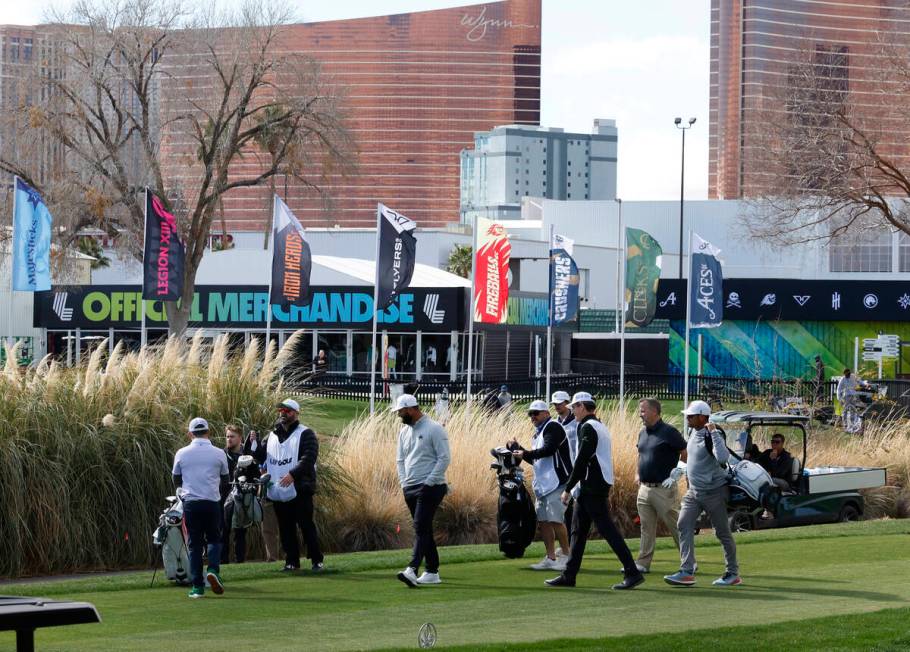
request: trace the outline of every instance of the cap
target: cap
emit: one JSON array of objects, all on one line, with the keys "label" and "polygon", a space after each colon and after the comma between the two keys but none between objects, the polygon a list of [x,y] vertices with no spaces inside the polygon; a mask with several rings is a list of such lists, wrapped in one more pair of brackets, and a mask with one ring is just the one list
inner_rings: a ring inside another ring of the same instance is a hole
[{"label": "cap", "polygon": [[691,401],[688,407],[682,413],[687,416],[694,415],[698,415],[711,416],[711,411],[710,406],[705,401],[699,400]]},{"label": "cap", "polygon": [[389,409],[393,411],[397,411],[405,408],[418,407],[418,401],[413,395],[407,394],[401,394],[397,399],[396,403]]},{"label": "cap", "polygon": [[281,402],[278,406],[279,408],[283,407],[294,411],[299,413],[300,409],[299,403],[295,400],[288,398]]},{"label": "cap", "polygon": [[587,392],[576,392],[573,396],[570,405],[573,406],[585,402],[595,402],[591,394]]},{"label": "cap", "polygon": [[544,401],[540,400],[534,400],[528,407],[528,412],[537,411],[549,411],[549,407]]},{"label": "cap", "polygon": [[571,401],[571,397],[567,392],[563,391],[557,391],[552,394],[551,403],[556,404],[567,402]]},{"label": "cap", "polygon": [[500,390],[501,391],[506,392],[504,391],[508,391],[508,389],[507,385],[503,384],[505,385],[501,385]]},{"label": "cap", "polygon": [[190,433],[206,432],[210,429],[207,421],[204,418],[199,417],[191,419],[188,429]]}]

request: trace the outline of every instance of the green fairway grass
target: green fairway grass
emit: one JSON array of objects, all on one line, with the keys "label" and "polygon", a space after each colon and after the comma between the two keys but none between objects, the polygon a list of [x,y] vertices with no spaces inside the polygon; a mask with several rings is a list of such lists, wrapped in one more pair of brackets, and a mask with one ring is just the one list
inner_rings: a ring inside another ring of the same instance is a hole
[{"label": "green fairway grass", "polygon": [[[671,541],[661,540],[648,582],[632,592],[613,592],[609,586],[620,579],[617,561],[601,541],[590,546],[576,589],[550,589],[542,581],[554,574],[525,569],[543,553],[537,543],[523,560],[504,560],[494,546],[465,546],[441,550],[443,586],[408,589],[395,579],[395,573],[408,562],[407,550],[330,556],[325,574],[279,574],[276,563],[223,567],[226,595],[190,602],[185,589],[167,585],[160,579],[148,589],[151,572],[2,586],[2,593],[94,602],[104,623],[37,631],[36,642],[42,651],[195,649],[212,650],[251,645],[257,650],[416,649],[419,625],[429,621],[437,627],[438,647],[461,646],[466,649],[593,649],[689,650],[694,649],[908,649],[910,576],[907,565],[909,521],[878,521],[737,534],[744,585],[718,589],[709,583],[722,572],[722,551],[711,534],[697,536],[699,567],[697,588],[670,588],[660,578],[679,566]],[[0,650],[13,647],[13,634],[0,634]]]}]

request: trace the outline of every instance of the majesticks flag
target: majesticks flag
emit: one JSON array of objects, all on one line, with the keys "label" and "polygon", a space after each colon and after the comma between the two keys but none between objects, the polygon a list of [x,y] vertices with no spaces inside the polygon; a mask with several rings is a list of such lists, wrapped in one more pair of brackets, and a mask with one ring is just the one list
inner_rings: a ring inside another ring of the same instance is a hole
[{"label": "majesticks flag", "polygon": [[185,249],[179,238],[175,217],[165,209],[162,200],[146,188],[146,216],[143,264],[143,299],[151,300],[176,301],[181,297],[184,283]]},{"label": "majesticks flag", "polygon": [[645,231],[626,227],[626,264],[624,306],[624,316],[626,324],[636,327],[647,327],[653,319],[657,306],[657,290],[661,272],[662,249],[657,241]]},{"label": "majesticks flag", "polygon": [[723,283],[721,262],[718,257],[720,250],[701,238],[692,232],[691,241],[689,285],[690,319],[690,328],[715,328],[721,325],[723,318]]},{"label": "majesticks flag", "polygon": [[273,238],[272,281],[270,303],[285,306],[293,305],[302,306],[308,305],[311,299],[310,282],[312,263],[310,248],[304,237],[303,227],[288,207],[279,197],[275,196],[273,207]]},{"label": "majesticks flag", "polygon": [[474,259],[474,281],[473,320],[482,323],[505,323],[508,315],[508,276],[511,248],[505,227],[500,223],[483,218],[476,218],[476,243],[477,249]]},{"label": "majesticks flag", "polygon": [[575,320],[578,312],[579,294],[578,290],[579,282],[579,274],[577,266],[571,255],[575,241],[555,233],[550,251],[550,287],[552,312],[550,317],[552,325],[556,326]]},{"label": "majesticks flag", "polygon": [[33,188],[16,176],[15,181],[15,205],[13,231],[12,289],[16,291],[34,292],[51,290],[50,270],[50,253],[52,218],[40,194]]},{"label": "majesticks flag", "polygon": [[377,208],[379,219],[379,254],[377,264],[378,291],[377,310],[383,310],[395,301],[400,292],[409,286],[415,266],[416,258],[416,239],[413,233],[417,225],[414,221],[380,203]]}]

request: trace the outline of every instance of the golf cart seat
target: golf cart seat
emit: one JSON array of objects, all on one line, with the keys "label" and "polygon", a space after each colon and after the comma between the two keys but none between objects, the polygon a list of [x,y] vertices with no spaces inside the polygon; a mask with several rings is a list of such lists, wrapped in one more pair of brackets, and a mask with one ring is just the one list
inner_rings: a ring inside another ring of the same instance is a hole
[{"label": "golf cart seat", "polygon": [[799,459],[794,456],[791,463],[791,469],[786,479],[789,485],[787,489],[781,488],[781,494],[794,494],[798,493],[798,484],[801,471],[801,464]]}]

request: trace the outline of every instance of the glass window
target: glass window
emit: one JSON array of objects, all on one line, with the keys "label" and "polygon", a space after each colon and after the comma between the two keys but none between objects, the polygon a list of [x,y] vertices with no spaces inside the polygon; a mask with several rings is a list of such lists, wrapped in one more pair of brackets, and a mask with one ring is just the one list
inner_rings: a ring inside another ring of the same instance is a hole
[{"label": "glass window", "polygon": [[26,61],[30,61],[32,57],[32,51],[33,41],[30,37],[23,40],[23,59]]},{"label": "glass window", "polygon": [[322,356],[318,351],[324,351],[327,362],[327,371],[333,373],[346,373],[347,367],[347,333],[325,333],[320,331],[318,334],[318,345],[317,358]]},{"label": "glass window", "polygon": [[423,376],[431,378],[438,376],[443,376],[447,377],[449,373],[449,362],[451,358],[448,353],[451,342],[451,338],[449,334],[434,335],[430,334],[422,334],[423,358]]},{"label": "glass window", "polygon": [[853,231],[846,236],[835,239],[829,245],[830,272],[892,272],[892,235],[890,231],[873,231],[863,232]]},{"label": "glass window", "polygon": [[416,334],[389,334],[386,352],[387,363],[390,379],[412,379],[416,377]]},{"label": "glass window", "polygon": [[899,237],[899,271],[904,272],[910,271],[910,236],[904,232],[900,232]]},{"label": "glass window", "polygon": [[15,62],[19,61],[19,42],[20,42],[18,37],[10,37],[9,55],[10,61]]},{"label": "glass window", "polygon": [[[354,332],[352,345],[353,363],[352,369],[354,373],[370,373],[370,359],[372,348],[372,333],[363,334]],[[377,346],[379,345],[381,336],[377,334]],[[380,371],[381,367],[377,366],[377,371]]]}]

